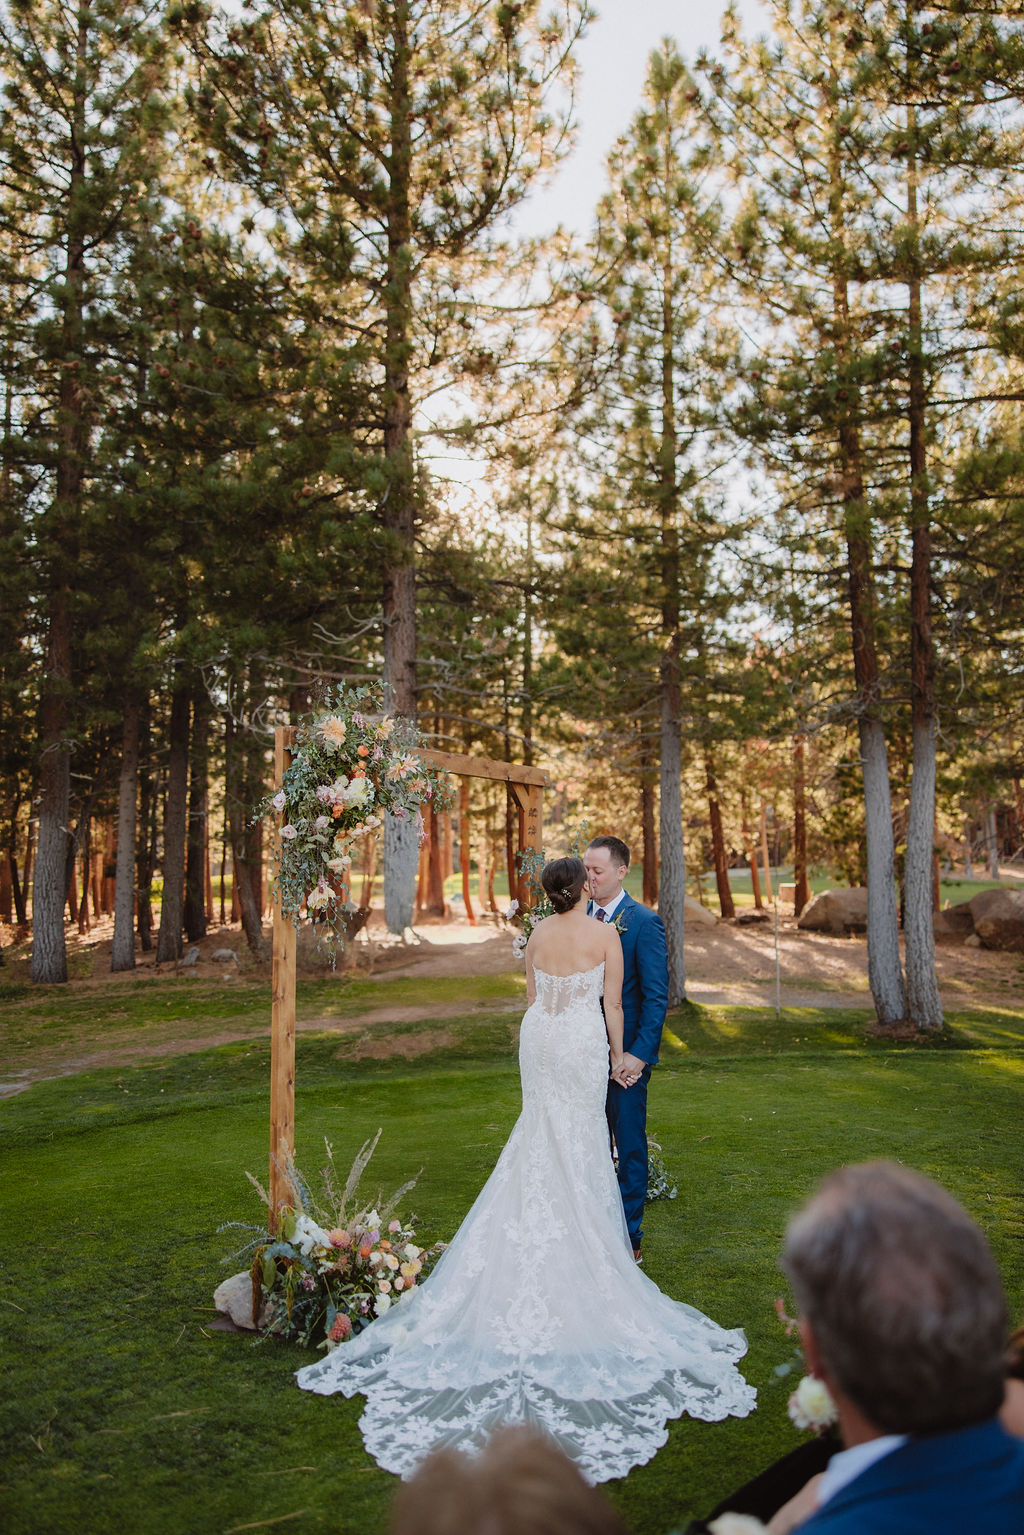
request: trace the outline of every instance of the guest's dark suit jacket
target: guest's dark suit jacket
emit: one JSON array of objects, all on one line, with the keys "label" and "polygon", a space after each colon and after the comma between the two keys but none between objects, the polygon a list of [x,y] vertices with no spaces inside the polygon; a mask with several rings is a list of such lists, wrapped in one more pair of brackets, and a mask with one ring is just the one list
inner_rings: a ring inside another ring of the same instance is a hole
[{"label": "guest's dark suit jacket", "polygon": [[954,1432],[913,1439],[873,1464],[833,1496],[816,1514],[800,1526],[800,1535],[1024,1535],[1024,1442],[1009,1435],[996,1419]]}]

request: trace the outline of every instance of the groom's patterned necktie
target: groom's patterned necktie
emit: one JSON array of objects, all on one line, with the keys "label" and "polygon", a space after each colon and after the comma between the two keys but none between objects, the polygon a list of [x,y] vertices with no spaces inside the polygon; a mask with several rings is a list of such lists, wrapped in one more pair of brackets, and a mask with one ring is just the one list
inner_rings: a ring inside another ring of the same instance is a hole
[{"label": "groom's patterned necktie", "polygon": [[602,907],[598,907],[594,913],[595,918],[600,922],[604,922],[606,919],[606,910]]}]

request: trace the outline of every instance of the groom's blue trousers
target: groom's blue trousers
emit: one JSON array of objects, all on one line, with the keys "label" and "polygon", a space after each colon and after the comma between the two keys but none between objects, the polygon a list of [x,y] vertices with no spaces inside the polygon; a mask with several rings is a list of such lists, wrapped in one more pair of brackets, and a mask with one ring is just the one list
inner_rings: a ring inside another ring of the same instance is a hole
[{"label": "groom's blue trousers", "polygon": [[651,1070],[649,1065],[644,1068],[640,1079],[632,1087],[624,1088],[613,1082],[609,1084],[606,1108],[610,1132],[617,1148],[618,1160],[618,1179],[626,1221],[633,1248],[641,1247],[643,1215],[648,1183],[648,1148],[646,1130],[647,1093]]}]

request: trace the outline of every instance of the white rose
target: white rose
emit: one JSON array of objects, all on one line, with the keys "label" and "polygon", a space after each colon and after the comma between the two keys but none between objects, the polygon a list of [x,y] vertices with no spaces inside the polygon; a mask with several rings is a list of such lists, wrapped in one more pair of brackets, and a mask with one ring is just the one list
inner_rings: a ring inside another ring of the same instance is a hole
[{"label": "white rose", "polygon": [[341,856],[327,860],[327,866],[334,874],[339,875],[343,874],[351,865],[351,858],[347,856]]},{"label": "white rose", "polygon": [[788,1402],[788,1414],[796,1427],[820,1432],[836,1420],[836,1409],[826,1386],[822,1381],[812,1376],[804,1376]]},{"label": "white rose", "polygon": [[374,1309],[375,1315],[379,1317],[389,1310],[392,1304],[392,1300],[390,1295],[381,1293],[376,1297]]},{"label": "white rose", "polygon": [[298,831],[296,827],[290,823],[282,826],[280,834],[283,840],[294,840],[298,835]]},{"label": "white rose", "polygon": [[403,1256],[411,1261],[419,1257],[422,1251],[415,1245],[410,1243],[405,1246],[403,1250]]},{"label": "white rose", "polygon": [[279,812],[284,810],[286,802],[286,797],[283,791],[278,791],[274,796],[272,800],[272,804],[275,810]]}]

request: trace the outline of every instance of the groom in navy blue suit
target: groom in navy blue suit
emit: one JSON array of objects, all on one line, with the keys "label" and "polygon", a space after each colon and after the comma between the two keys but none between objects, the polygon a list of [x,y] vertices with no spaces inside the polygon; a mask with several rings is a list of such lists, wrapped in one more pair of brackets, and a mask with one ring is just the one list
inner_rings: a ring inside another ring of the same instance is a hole
[{"label": "groom in navy blue suit", "polygon": [[659,915],[632,899],[621,886],[631,860],[627,844],[613,836],[599,836],[590,843],[583,858],[592,897],[587,912],[598,920],[614,922],[620,934],[624,964],[622,999],[624,1019],[623,1074],[626,1086],[614,1081],[608,1085],[607,1114],[618,1155],[618,1180],[635,1260],[642,1262],[642,1222],[648,1182],[648,1150],[646,1130],[647,1089],[652,1067],[656,1066],[668,999],[668,972],[665,930]]}]

